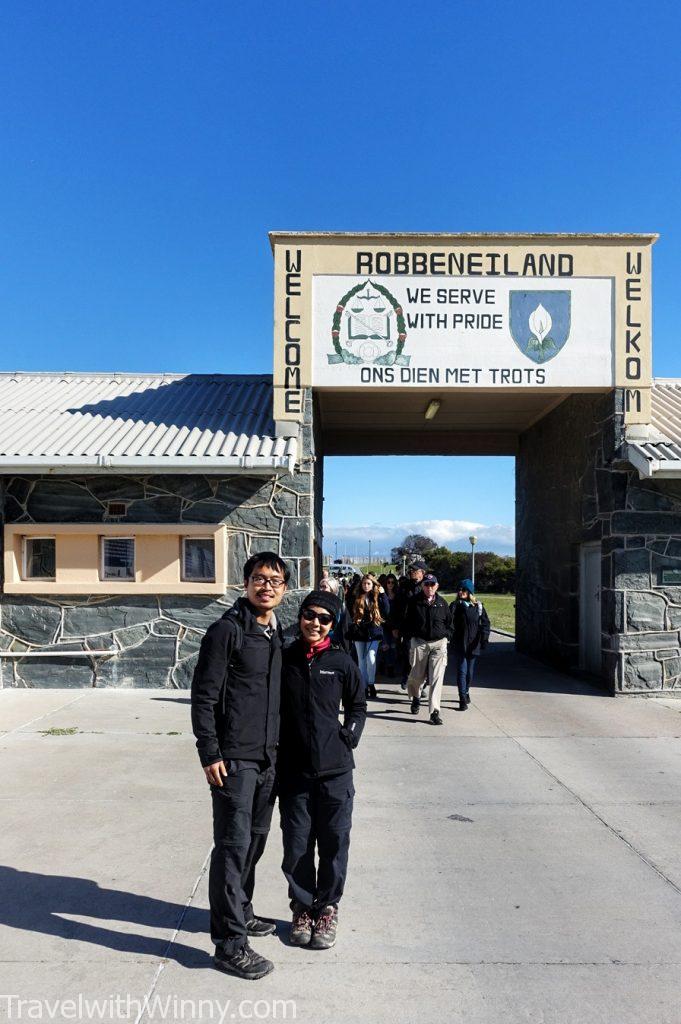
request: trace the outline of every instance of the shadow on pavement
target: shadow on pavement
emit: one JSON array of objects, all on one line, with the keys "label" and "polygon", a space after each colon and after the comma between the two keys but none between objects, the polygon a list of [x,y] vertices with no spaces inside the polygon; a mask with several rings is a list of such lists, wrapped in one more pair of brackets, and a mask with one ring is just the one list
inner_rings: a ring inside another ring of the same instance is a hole
[{"label": "shadow on pavement", "polygon": [[[494,689],[531,692],[541,692],[586,695],[610,699],[610,693],[599,686],[597,682],[564,672],[516,651],[513,638],[493,633],[488,647],[478,658],[472,689]],[[399,700],[386,695],[386,691],[399,699],[400,692],[406,701],[406,691],[400,690],[398,679],[378,674],[376,683],[379,693],[379,701],[386,703],[399,703]],[[448,697],[447,689],[451,686],[456,693],[456,676],[453,656],[451,651],[445,677],[443,699]]]},{"label": "shadow on pavement", "polygon": [[[34,873],[0,865],[0,890],[3,896],[0,906],[0,923],[16,929],[48,935],[67,940],[85,942],[125,953],[172,959],[186,967],[203,969],[212,963],[212,956],[199,949],[174,942],[168,949],[170,936],[182,920],[182,931],[206,934],[209,930],[209,911],[196,908],[185,909],[183,905],[129,892],[104,888],[91,879]],[[117,921],[165,929],[169,935],[161,937],[118,931],[108,926]],[[103,919],[107,926],[74,921],[63,914]]]}]

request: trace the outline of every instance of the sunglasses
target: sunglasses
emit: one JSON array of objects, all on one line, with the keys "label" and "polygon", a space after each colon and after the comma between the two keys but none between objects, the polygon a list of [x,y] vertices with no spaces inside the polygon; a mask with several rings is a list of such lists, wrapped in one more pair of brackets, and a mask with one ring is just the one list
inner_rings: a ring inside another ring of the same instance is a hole
[{"label": "sunglasses", "polygon": [[317,620],[320,624],[324,626],[332,624],[334,620],[333,616],[327,613],[319,613],[311,609],[303,609],[301,616],[305,621],[310,622]]}]

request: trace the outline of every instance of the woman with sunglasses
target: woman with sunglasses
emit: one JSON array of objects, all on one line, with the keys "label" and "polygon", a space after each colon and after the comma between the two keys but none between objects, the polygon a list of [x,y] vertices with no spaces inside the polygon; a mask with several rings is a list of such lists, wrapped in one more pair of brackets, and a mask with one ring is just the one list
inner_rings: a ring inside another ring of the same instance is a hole
[{"label": "woman with sunglasses", "polygon": [[367,697],[375,699],[377,695],[375,683],[377,652],[383,637],[383,626],[389,615],[390,609],[387,599],[375,576],[366,573],[361,579],[360,585],[350,609],[351,620],[350,637],[354,642],[360,671],[365,687]]},{"label": "woman with sunglasses", "polygon": [[[347,871],[354,789],[352,773],[354,768],[353,749],[357,746],[366,720],[366,702],[360,674],[351,657],[331,640],[331,630],[340,612],[340,601],[332,594],[322,590],[309,593],[299,611],[299,636],[283,655],[280,741],[278,763],[279,800],[284,850],[282,868],[288,883],[292,917],[290,944],[326,950],[335,944],[338,919],[338,905],[343,893]],[[339,724],[339,712],[343,712],[343,722]]]},{"label": "woman with sunglasses", "polygon": [[475,597],[473,581],[467,578],[460,581],[456,600],[450,606],[453,624],[452,646],[455,662],[461,711],[466,711],[470,702],[469,689],[473,679],[478,656],[487,646],[491,629],[489,617],[481,602]]}]

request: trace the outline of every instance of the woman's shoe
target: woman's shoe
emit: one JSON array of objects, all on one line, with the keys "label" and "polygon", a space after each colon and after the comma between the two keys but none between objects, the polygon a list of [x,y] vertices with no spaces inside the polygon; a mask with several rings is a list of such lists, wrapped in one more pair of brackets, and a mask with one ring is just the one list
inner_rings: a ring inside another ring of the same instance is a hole
[{"label": "woman's shoe", "polygon": [[293,911],[293,915],[289,935],[289,940],[292,945],[297,946],[306,946],[310,943],[314,922],[309,908],[297,903]]},{"label": "woman's shoe", "polygon": [[334,905],[327,905],[321,912],[314,924],[313,933],[310,943],[310,948],[317,949],[328,949],[335,945],[338,921],[338,908]]}]

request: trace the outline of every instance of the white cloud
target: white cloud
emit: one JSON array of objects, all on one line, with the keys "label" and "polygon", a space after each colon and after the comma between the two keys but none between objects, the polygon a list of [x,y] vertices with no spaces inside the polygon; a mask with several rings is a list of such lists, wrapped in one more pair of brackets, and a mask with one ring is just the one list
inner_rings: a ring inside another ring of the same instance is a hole
[{"label": "white cloud", "polygon": [[337,541],[339,555],[367,555],[369,540],[373,553],[387,556],[391,547],[398,545],[407,534],[418,533],[430,537],[438,544],[454,550],[468,550],[470,546],[468,538],[473,533],[478,537],[477,550],[493,550],[501,554],[513,553],[515,544],[515,530],[513,526],[504,524],[485,524],[466,520],[444,519],[433,519],[398,523],[394,524],[376,523],[349,526],[339,525],[327,525],[324,531],[324,548],[327,553],[335,553],[335,545]]}]

